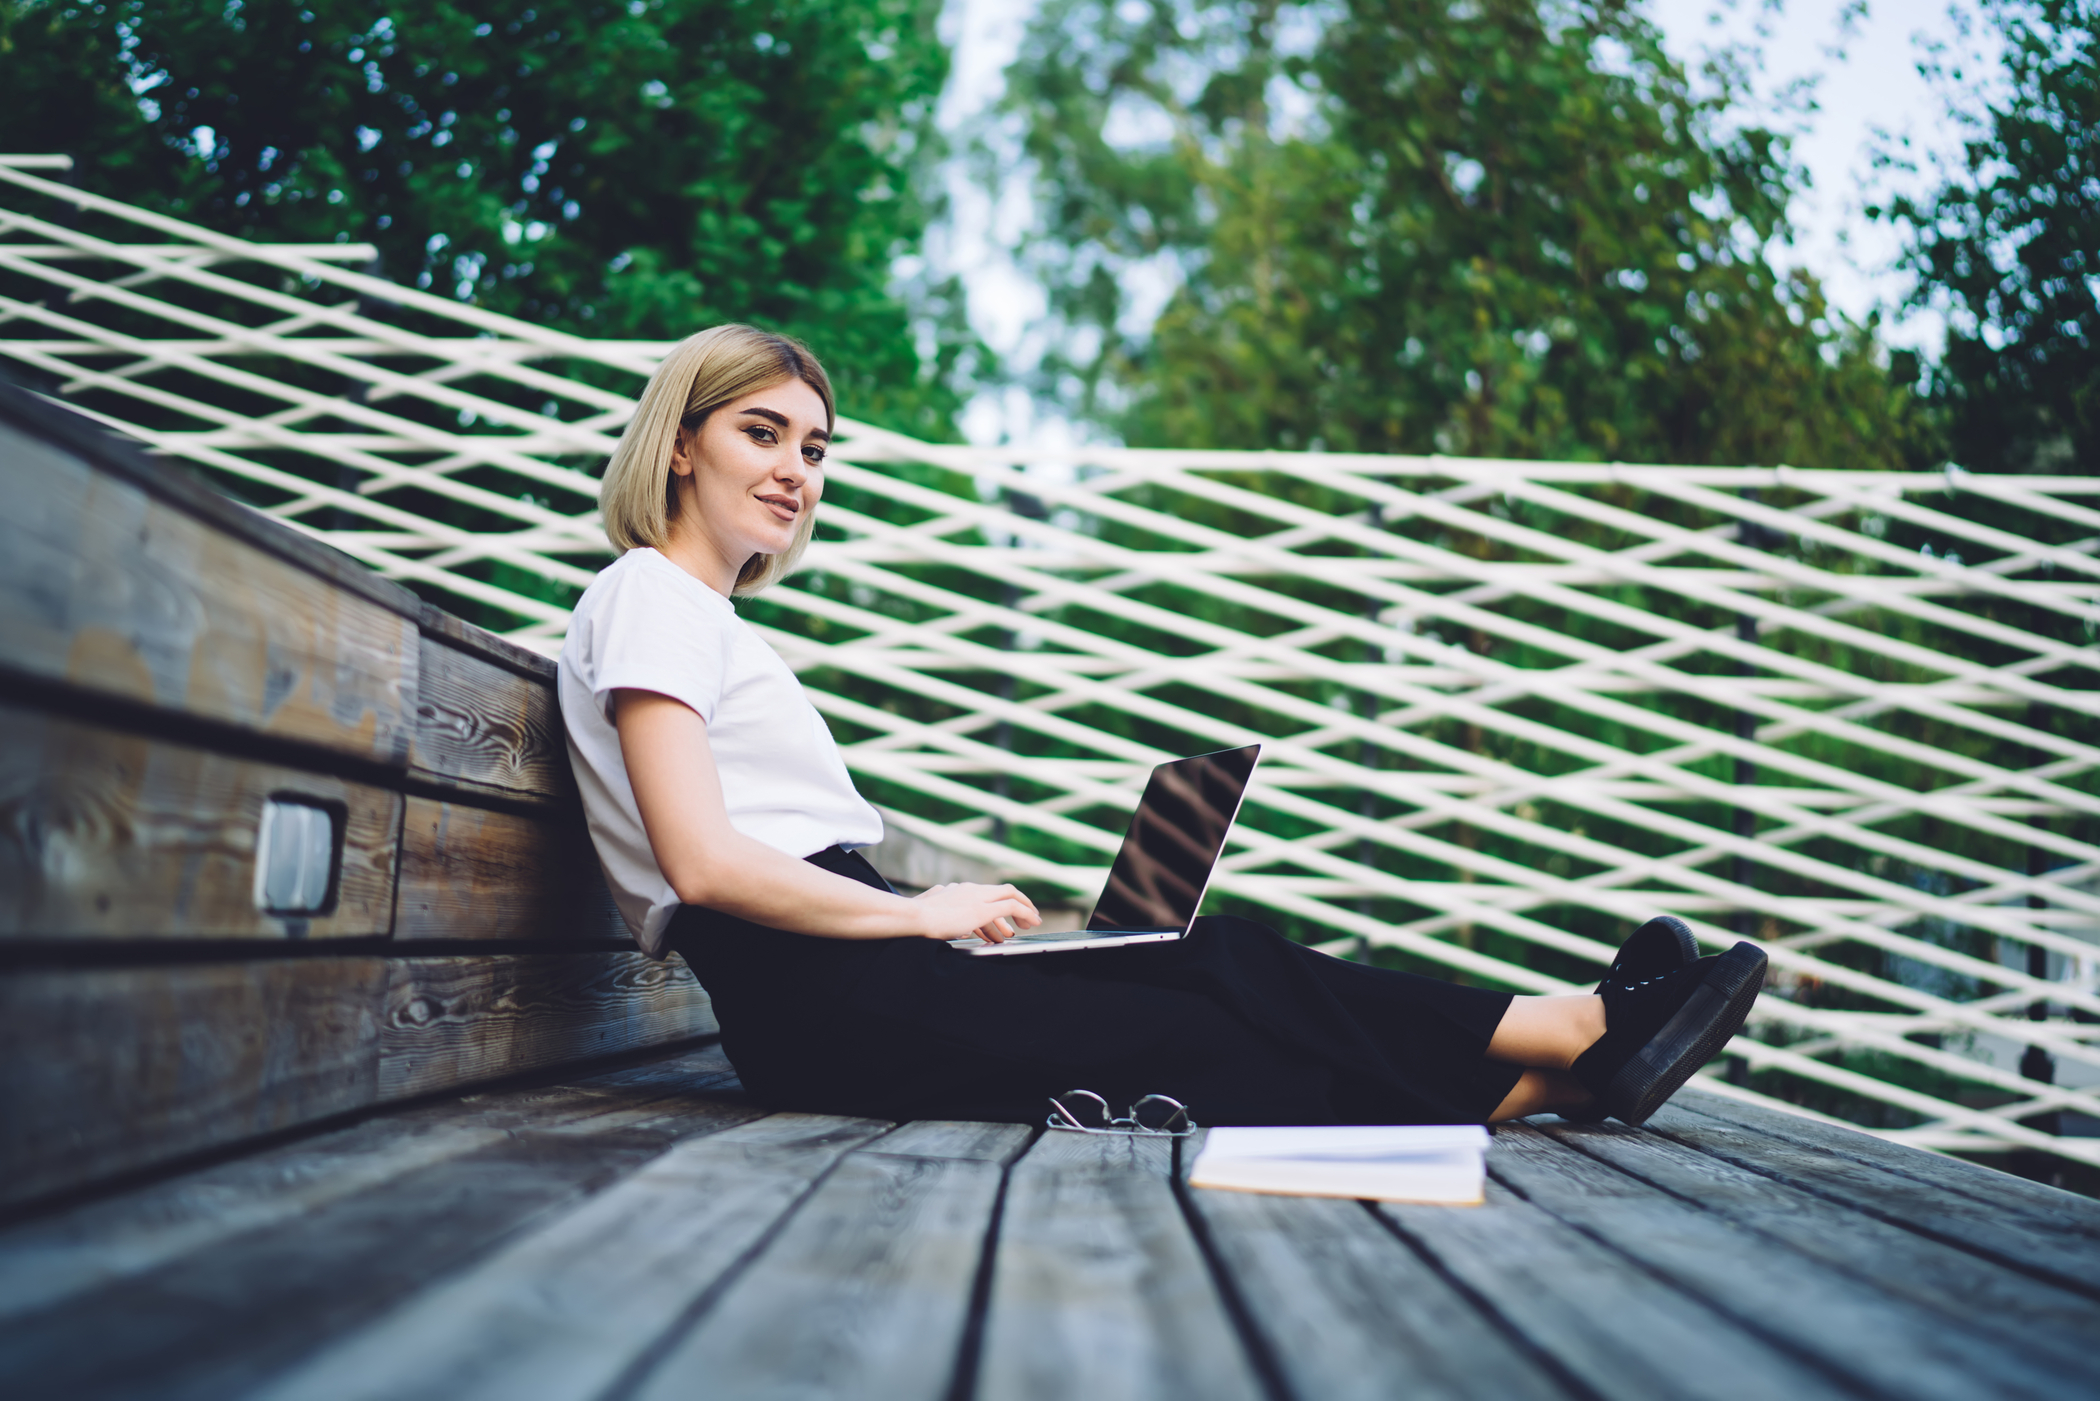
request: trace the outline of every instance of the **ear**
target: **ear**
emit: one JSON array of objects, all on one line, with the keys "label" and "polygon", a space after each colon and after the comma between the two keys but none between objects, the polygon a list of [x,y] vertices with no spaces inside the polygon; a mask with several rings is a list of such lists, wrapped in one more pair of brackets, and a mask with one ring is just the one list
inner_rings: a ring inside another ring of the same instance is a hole
[{"label": "ear", "polygon": [[697,430],[689,431],[683,424],[676,430],[669,467],[672,474],[679,476],[691,476],[695,470],[694,458],[698,435]]}]

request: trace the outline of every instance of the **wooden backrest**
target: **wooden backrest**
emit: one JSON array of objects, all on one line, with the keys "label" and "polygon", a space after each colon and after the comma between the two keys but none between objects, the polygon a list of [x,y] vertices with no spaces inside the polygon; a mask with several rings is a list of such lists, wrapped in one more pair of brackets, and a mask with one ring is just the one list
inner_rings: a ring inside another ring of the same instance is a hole
[{"label": "wooden backrest", "polygon": [[245,1138],[518,1071],[703,1035],[715,1029],[706,997],[681,963],[653,963],[633,951],[603,886],[570,783],[550,661],[478,629],[68,413],[0,384],[0,1204],[31,1200]]}]

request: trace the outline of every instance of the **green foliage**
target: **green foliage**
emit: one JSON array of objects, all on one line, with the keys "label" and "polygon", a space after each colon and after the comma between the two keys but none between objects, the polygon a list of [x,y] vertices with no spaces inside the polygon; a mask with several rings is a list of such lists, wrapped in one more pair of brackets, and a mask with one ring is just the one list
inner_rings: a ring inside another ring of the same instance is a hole
[{"label": "green foliage", "polygon": [[[1977,470],[2100,472],[2100,33],[2100,5],[2091,0],[1990,0],[1985,11],[2004,40],[2006,94],[1971,117],[1977,133],[1965,146],[1962,164],[1931,197],[1893,201],[1886,214],[1908,226],[1918,305],[1944,305],[1952,314],[1945,356],[1930,390],[1947,411],[1955,460]],[[1942,69],[1939,76],[1950,86],[1964,82],[1960,71]]]},{"label": "green foliage", "polygon": [[[1730,95],[1699,99],[1647,20],[1616,0],[1549,6],[1527,0],[1353,0],[1346,5],[1055,0],[1042,10],[1009,87],[1041,180],[1049,238],[1031,251],[1067,322],[1081,333],[1052,375],[1069,374],[1082,404],[1142,443],[1458,453],[1514,457],[1895,467],[1924,450],[1907,391],[1879,365],[1871,331],[1832,314],[1809,275],[1774,273],[1766,257],[1785,235],[1784,207],[1798,176],[1769,132],[1717,133]],[[1150,334],[1129,332],[1125,273],[1151,260],[1182,279]]]},{"label": "green foliage", "polygon": [[384,275],[512,315],[601,337],[678,337],[722,320],[748,320],[807,338],[836,372],[846,411],[922,435],[952,437],[956,372],[973,352],[952,288],[929,288],[916,315],[889,287],[894,261],[915,252],[931,213],[919,176],[936,150],[930,112],[948,70],[933,0],[539,0],[529,8],[427,0],[305,0],[304,5],[248,5],[239,0],[0,0],[0,80],[10,94],[5,148],[73,153],[82,186],[247,238],[375,243]]}]

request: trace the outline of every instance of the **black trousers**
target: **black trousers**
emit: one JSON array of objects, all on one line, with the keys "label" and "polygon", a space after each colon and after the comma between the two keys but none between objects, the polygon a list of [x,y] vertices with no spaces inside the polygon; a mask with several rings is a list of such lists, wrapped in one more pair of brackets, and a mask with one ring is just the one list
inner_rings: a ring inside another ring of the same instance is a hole
[{"label": "black trousers", "polygon": [[[874,1117],[1042,1121],[1048,1096],[1076,1087],[1096,1091],[1119,1109],[1154,1091],[1180,1099],[1205,1124],[1483,1123],[1516,1084],[1521,1068],[1485,1060],[1483,1054],[1511,996],[1327,957],[1251,920],[1202,917],[1182,941],[1109,949],[982,959],[927,939],[842,940],[783,932],[689,905],[674,918],[670,939],[711,995],[727,1055],[755,1099],[777,1108]],[[807,858],[827,870],[882,887],[884,881],[860,855],[833,848]]]}]

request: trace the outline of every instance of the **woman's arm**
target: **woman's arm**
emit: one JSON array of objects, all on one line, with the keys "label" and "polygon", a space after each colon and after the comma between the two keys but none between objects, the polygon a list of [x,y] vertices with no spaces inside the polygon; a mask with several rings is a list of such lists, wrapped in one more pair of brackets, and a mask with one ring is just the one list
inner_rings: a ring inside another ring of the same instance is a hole
[{"label": "woman's arm", "polygon": [[614,692],[614,717],[625,766],[657,864],[683,903],[703,906],[769,927],[825,937],[854,938],[925,937],[956,940],[976,936],[998,943],[1041,921],[1031,902],[1011,885],[948,885],[911,900],[839,876],[738,833],[730,824],[703,720],[687,705],[655,692],[624,689]]}]

